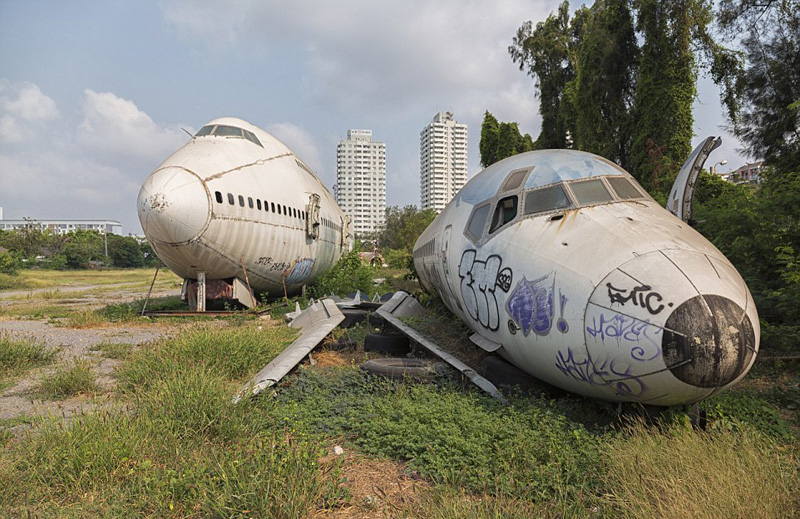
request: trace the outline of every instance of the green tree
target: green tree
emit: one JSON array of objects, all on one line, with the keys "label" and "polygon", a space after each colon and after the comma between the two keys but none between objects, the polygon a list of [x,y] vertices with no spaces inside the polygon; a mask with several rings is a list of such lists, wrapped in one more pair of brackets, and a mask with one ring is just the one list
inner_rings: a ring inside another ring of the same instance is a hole
[{"label": "green tree", "polygon": [[131,237],[126,237],[114,234],[107,234],[108,244],[108,250],[109,256],[115,267],[124,268],[138,268],[144,266],[144,257],[137,241]]},{"label": "green tree", "polygon": [[572,120],[574,113],[569,104],[567,93],[567,86],[574,78],[574,53],[576,28],[570,25],[569,8],[568,0],[559,5],[556,15],[551,15],[543,22],[539,22],[534,30],[530,21],[526,22],[521,26],[508,49],[513,61],[519,65],[520,70],[524,70],[536,80],[537,93],[540,103],[539,111],[542,117],[542,127],[535,144],[536,149],[565,148],[568,143],[568,133],[572,132],[574,124]]},{"label": "green tree", "polygon": [[496,162],[519,153],[534,150],[534,142],[529,134],[522,135],[516,122],[500,122],[490,113],[486,111],[482,127],[480,143],[481,157],[481,163],[484,168]]},{"label": "green tree", "polygon": [[735,133],[747,146],[747,150],[751,156],[762,159],[780,171],[790,171],[800,169],[800,111],[797,106],[800,99],[800,0],[789,0],[756,2],[752,0],[722,0],[720,8],[720,23],[731,39],[740,39],[745,53],[745,71],[739,78],[737,95],[741,96],[741,110],[731,115]]},{"label": "green tree", "polygon": [[69,232],[62,250],[66,260],[67,267],[75,269],[83,268],[91,261],[101,261],[105,260],[104,244],[102,235],[94,231],[80,230]]},{"label": "green tree", "polygon": [[481,166],[485,168],[499,160],[497,156],[500,128],[498,120],[487,110],[485,113],[481,129],[481,135],[479,147],[481,157],[480,162]]},{"label": "green tree", "polygon": [[578,65],[575,77],[574,95],[572,101],[576,113],[574,142],[575,148],[598,154],[627,168],[632,126],[630,122],[630,111],[633,101],[639,54],[633,19],[628,0],[602,0],[595,3],[587,13],[577,60]]},{"label": "green tree", "polygon": [[380,238],[381,248],[403,250],[409,253],[412,251],[414,244],[419,236],[435,218],[436,213],[433,209],[421,210],[412,205],[407,205],[401,208],[395,205],[386,209],[386,226]]}]

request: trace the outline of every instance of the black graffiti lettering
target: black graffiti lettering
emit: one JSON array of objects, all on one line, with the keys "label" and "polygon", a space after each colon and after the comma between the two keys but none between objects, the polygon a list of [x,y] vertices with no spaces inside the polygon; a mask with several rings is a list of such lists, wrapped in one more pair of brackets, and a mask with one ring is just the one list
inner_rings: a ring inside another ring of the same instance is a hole
[{"label": "black graffiti lettering", "polygon": [[642,285],[629,289],[621,289],[614,287],[611,283],[607,283],[608,293],[609,299],[611,303],[618,303],[623,306],[630,301],[635,306],[641,307],[647,310],[650,314],[655,315],[659,313],[665,308],[665,304],[660,304],[663,298],[658,292],[654,292],[649,285]]}]

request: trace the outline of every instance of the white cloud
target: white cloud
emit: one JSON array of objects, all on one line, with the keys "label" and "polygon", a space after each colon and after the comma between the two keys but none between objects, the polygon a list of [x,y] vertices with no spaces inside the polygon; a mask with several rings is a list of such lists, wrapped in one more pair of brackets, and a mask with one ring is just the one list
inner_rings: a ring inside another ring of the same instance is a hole
[{"label": "white cloud", "polygon": [[57,118],[59,114],[55,101],[42,93],[38,86],[28,82],[12,83],[6,79],[0,79],[0,143],[16,144],[21,143],[33,137],[42,124]]},{"label": "white cloud", "polygon": [[287,146],[314,171],[319,172],[322,164],[319,149],[312,134],[300,127],[290,123],[276,123],[268,126],[266,130],[281,141]]},{"label": "white cloud", "polygon": [[215,1],[182,1],[169,3],[164,9],[166,19],[184,35],[194,34],[194,42],[217,49],[222,44],[244,43],[266,47],[288,41],[308,52],[319,99],[346,111],[364,107],[377,116],[405,114],[414,107],[424,107],[446,102],[451,105],[461,105],[477,91],[509,92],[522,75],[508,57],[507,48],[517,28],[527,19],[542,19],[558,5],[553,1],[534,2],[519,0],[498,3],[481,1],[445,0],[437,2],[413,1],[398,3],[350,1],[320,3],[307,0],[292,2],[249,2],[238,4],[236,9]]},{"label": "white cloud", "polygon": [[79,126],[77,134],[78,143],[83,147],[111,161],[134,158],[141,163],[149,163],[154,166],[187,141],[188,136],[177,127],[167,128],[158,125],[145,113],[140,110],[132,101],[120,98],[112,93],[98,93],[86,88],[84,92],[83,111],[83,120]]},{"label": "white cloud", "polygon": [[[72,118],[59,118],[59,124],[41,124],[58,117],[59,112],[55,102],[40,91],[38,86],[28,83],[13,85],[0,78],[0,190],[0,203],[7,218],[107,218],[121,220],[127,233],[139,231],[135,203],[139,188],[145,177],[162,161],[189,138],[178,126],[164,127],[155,122],[133,102],[119,97],[112,93],[99,93],[86,89],[80,104],[82,109]],[[19,139],[31,134],[36,129],[36,139],[28,138],[25,147],[18,146]]]}]

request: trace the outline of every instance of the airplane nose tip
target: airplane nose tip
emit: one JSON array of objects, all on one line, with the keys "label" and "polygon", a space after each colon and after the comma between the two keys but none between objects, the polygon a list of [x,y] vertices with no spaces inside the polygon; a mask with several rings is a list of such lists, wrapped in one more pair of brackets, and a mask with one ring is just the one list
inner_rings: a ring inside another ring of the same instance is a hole
[{"label": "airplane nose tip", "polygon": [[718,388],[733,382],[749,367],[756,350],[756,338],[753,325],[749,317],[737,303],[726,297],[715,295],[699,295],[685,301],[672,311],[666,321],[662,338],[662,350],[665,363],[676,378],[695,387],[706,388]]},{"label": "airplane nose tip", "polygon": [[159,170],[150,175],[141,188],[138,199],[138,214],[144,233],[149,238],[160,242],[172,244],[186,243],[197,237],[205,228],[210,217],[210,202],[205,187],[199,178],[185,169],[174,167],[168,167]]}]

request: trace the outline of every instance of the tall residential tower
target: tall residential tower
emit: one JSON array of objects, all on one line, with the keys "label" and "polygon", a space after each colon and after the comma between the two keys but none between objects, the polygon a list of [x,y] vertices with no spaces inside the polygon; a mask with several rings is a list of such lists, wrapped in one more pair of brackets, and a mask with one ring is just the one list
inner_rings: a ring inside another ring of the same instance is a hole
[{"label": "tall residential tower", "polygon": [[456,123],[451,112],[440,112],[433,119],[420,133],[420,185],[421,209],[433,209],[440,212],[466,182],[467,172],[467,125]]},{"label": "tall residential tower", "polygon": [[386,174],[385,143],[372,141],[372,131],[352,129],[347,132],[347,139],[340,142],[337,147],[337,174],[336,199],[341,208],[352,220],[351,228],[356,236],[360,237],[382,230],[385,224],[386,200]]}]

